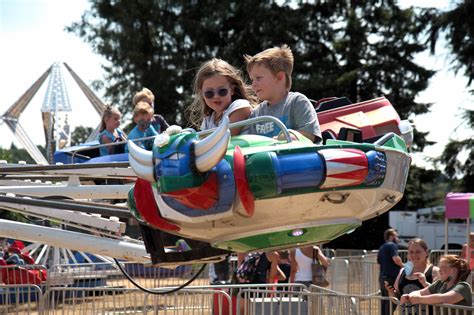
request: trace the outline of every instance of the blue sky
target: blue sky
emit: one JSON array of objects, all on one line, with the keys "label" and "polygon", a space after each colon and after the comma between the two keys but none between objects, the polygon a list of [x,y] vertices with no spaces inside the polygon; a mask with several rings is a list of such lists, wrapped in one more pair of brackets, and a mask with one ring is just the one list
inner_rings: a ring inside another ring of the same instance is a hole
[{"label": "blue sky", "polygon": [[[101,79],[103,74],[101,66],[105,61],[102,57],[93,53],[89,45],[73,34],[66,33],[63,28],[74,21],[78,21],[83,12],[88,8],[88,2],[84,0],[65,1],[61,0],[0,0],[0,67],[1,71],[0,80],[1,91],[0,96],[0,113],[3,114],[33,83],[54,61],[67,62],[86,83],[96,79]],[[467,93],[465,78],[460,75],[456,76],[448,70],[449,66],[445,51],[440,47],[440,55],[434,56],[424,53],[417,57],[417,61],[424,66],[441,71],[431,80],[429,89],[419,95],[418,101],[434,103],[430,114],[411,117],[420,131],[430,131],[428,140],[438,141],[438,144],[428,148],[422,153],[415,154],[414,159],[417,164],[424,164],[424,158],[438,156],[449,138],[473,136],[473,131],[460,126],[461,107],[474,109],[474,98]],[[71,123],[73,128],[78,125],[82,125],[95,127],[100,119],[88,102],[69,77],[65,75],[70,99],[74,112]],[[46,87],[46,83],[21,117],[21,122],[35,143],[44,145],[44,138],[40,111]],[[12,135],[6,126],[0,125],[0,147],[6,148],[10,146]],[[428,1],[415,1],[402,0],[400,5],[423,4]],[[437,1],[436,4],[441,7],[449,1]]]}]

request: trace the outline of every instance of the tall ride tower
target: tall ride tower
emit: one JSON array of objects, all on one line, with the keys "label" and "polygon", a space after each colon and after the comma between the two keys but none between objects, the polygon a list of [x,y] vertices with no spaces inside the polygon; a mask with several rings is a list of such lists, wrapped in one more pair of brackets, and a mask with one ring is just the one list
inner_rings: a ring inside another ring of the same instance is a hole
[{"label": "tall ride tower", "polygon": [[[13,133],[14,137],[21,143],[36,163],[41,164],[47,164],[53,161],[53,154],[56,149],[61,148],[70,144],[70,127],[68,121],[68,114],[72,112],[68,94],[64,79],[61,72],[61,64],[56,62],[47,69],[33,84],[0,118],[0,122],[3,121]],[[19,118],[48,77],[49,81],[41,109],[46,145],[46,158],[31,140],[19,122]],[[101,117],[105,108],[104,104],[71,68],[65,63],[63,64],[96,111]],[[90,135],[88,140],[92,139],[98,135],[98,127],[96,130]]]}]

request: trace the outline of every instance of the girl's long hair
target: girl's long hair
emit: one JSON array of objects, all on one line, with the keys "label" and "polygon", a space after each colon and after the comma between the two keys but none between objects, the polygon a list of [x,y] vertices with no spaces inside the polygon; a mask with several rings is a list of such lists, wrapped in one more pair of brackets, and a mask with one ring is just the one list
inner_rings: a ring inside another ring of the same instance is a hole
[{"label": "girl's long hair", "polygon": [[201,65],[195,77],[193,84],[193,101],[190,106],[186,109],[189,121],[196,127],[199,127],[204,117],[211,115],[213,111],[210,107],[207,106],[201,92],[202,85],[205,80],[215,75],[221,75],[227,78],[233,90],[232,101],[239,99],[245,99],[249,101],[251,106],[254,107],[257,103],[257,99],[251,87],[244,82],[241,72],[237,69],[222,59],[213,58]]},{"label": "girl's long hair", "polygon": [[108,104],[105,109],[102,115],[101,121],[100,132],[101,132],[106,129],[106,125],[105,121],[106,119],[111,117],[114,113],[116,113],[120,114],[120,111],[115,107],[110,104]]},{"label": "girl's long hair", "polygon": [[445,260],[451,268],[456,268],[458,272],[457,274],[457,278],[455,279],[455,283],[457,283],[461,281],[465,281],[468,277],[471,271],[470,272],[470,267],[465,259],[462,259],[460,256],[456,255],[445,255],[441,256],[440,261]]}]

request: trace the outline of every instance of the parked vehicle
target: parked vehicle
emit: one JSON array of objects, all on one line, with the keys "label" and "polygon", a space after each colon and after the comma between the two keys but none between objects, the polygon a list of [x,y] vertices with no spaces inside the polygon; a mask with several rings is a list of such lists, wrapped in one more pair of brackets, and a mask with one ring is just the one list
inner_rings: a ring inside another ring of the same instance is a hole
[{"label": "parked vehicle", "polygon": [[424,239],[432,249],[444,249],[446,245],[445,240],[446,228],[448,229],[448,244],[450,249],[461,249],[463,244],[466,242],[467,226],[465,222],[459,223],[451,221],[446,227],[444,217],[445,207],[443,206],[428,208],[422,208],[415,211],[403,211],[393,210],[389,212],[389,223],[390,227],[397,229],[400,241],[399,246],[406,247],[410,239],[417,237]]}]

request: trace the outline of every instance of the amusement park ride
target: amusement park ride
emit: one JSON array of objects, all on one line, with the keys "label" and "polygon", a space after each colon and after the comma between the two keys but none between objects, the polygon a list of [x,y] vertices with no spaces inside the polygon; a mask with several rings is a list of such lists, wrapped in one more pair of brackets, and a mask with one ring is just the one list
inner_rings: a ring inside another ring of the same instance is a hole
[{"label": "amusement park ride", "polygon": [[[287,130],[279,120],[271,117],[260,117],[232,124],[226,118],[217,129],[203,132],[173,126],[155,138],[152,151],[145,150],[128,141],[129,153],[100,157],[97,142],[57,150],[54,155],[55,164],[43,165],[0,164],[0,208],[59,223],[86,231],[79,232],[0,219],[0,237],[13,238],[139,262],[151,262],[156,265],[164,265],[214,261],[231,252],[264,251],[327,242],[355,229],[364,221],[386,212],[402,198],[411,160],[407,150],[413,136],[411,126],[400,118],[388,100],[383,97],[353,105],[345,98],[328,99],[316,105],[325,140],[323,144],[314,144],[296,132]],[[230,136],[230,129],[266,120],[281,126],[282,140],[253,135]],[[143,240],[132,239],[124,235],[126,222],[133,218],[139,222]],[[185,252],[172,247],[179,238],[185,240],[189,247]],[[109,204],[111,199],[128,199],[127,205]]]}]

